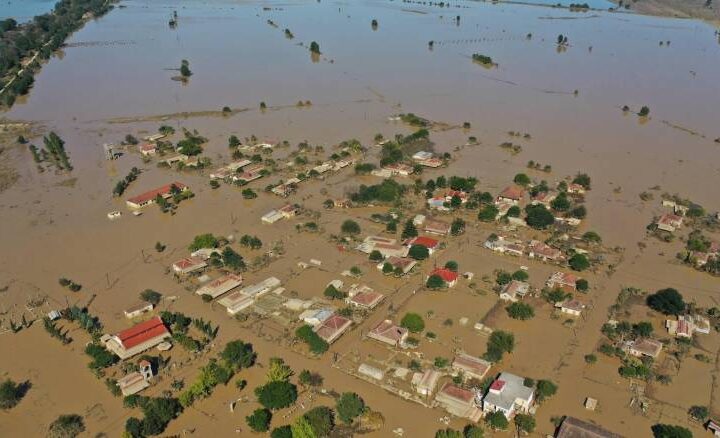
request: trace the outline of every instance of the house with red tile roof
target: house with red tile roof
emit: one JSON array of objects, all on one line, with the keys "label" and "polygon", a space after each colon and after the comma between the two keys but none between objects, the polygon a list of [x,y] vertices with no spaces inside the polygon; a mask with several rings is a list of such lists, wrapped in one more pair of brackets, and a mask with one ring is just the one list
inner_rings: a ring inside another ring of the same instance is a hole
[{"label": "house with red tile roof", "polygon": [[156,145],[151,143],[147,143],[140,146],[140,153],[144,156],[148,156],[155,155],[156,153]]},{"label": "house with red tile roof", "polygon": [[463,353],[457,353],[452,364],[453,371],[454,370],[461,373],[465,379],[474,378],[478,380],[482,380],[490,369],[492,365],[491,363],[482,359]]},{"label": "house with red tile roof", "polygon": [[380,293],[376,292],[372,290],[361,290],[356,293],[351,295],[347,300],[348,304],[354,307],[363,309],[370,310],[374,308],[384,299],[384,295]]},{"label": "house with red tile roof", "polygon": [[405,257],[396,257],[392,256],[377,265],[377,268],[382,271],[385,264],[386,263],[390,264],[395,270],[399,268],[403,274],[406,274],[418,263],[413,259]]},{"label": "house with red tile roof", "polygon": [[673,214],[664,214],[656,221],[657,229],[673,233],[676,229],[681,227],[684,219],[680,216]]},{"label": "house with red tile roof", "polygon": [[530,285],[528,283],[516,280],[513,280],[505,286],[500,293],[499,298],[505,301],[516,302],[521,298],[522,298],[528,293],[530,289]]},{"label": "house with red tile roof", "polygon": [[113,335],[104,335],[101,339],[107,349],[121,358],[125,359],[141,353],[156,346],[172,336],[160,317],[157,316]]},{"label": "house with red tile roof", "polygon": [[324,321],[314,329],[317,335],[329,344],[333,343],[336,340],[351,326],[352,322],[351,320],[339,315],[333,315]]},{"label": "house with red tile roof", "polygon": [[449,234],[451,229],[451,225],[443,221],[427,219],[424,224],[423,231],[427,233],[445,236]]},{"label": "house with red tile roof", "polygon": [[126,201],[127,206],[131,208],[138,209],[154,203],[157,197],[160,196],[165,199],[172,197],[172,187],[175,187],[182,192],[189,190],[187,186],[179,182],[173,182],[173,183],[165,185],[131,198]]},{"label": "house with red tile roof", "polygon": [[207,263],[202,258],[198,257],[194,257],[186,257],[177,261],[172,264],[173,271],[177,274],[181,275],[185,275],[202,269],[207,267]]},{"label": "house with red tile roof", "polygon": [[395,347],[402,347],[407,339],[409,334],[408,330],[395,324],[390,320],[385,320],[380,323],[368,333],[368,337]]},{"label": "house with red tile roof", "polygon": [[476,394],[472,391],[456,386],[450,383],[446,383],[438,392],[434,400],[451,414],[459,417],[468,419],[473,422],[477,422],[482,416],[482,410],[476,405]]},{"label": "house with red tile roof", "polygon": [[214,298],[224,294],[241,285],[243,280],[242,276],[234,274],[228,274],[210,282],[196,290],[196,294],[201,296],[204,295],[208,295]]},{"label": "house with red tile roof", "polygon": [[528,246],[528,254],[530,258],[536,258],[540,259],[544,261],[551,261],[556,262],[564,260],[565,257],[561,251],[548,245],[543,242],[536,240],[531,240]]},{"label": "house with red tile roof", "polygon": [[449,269],[445,268],[437,268],[431,271],[426,280],[433,276],[438,276],[446,283],[447,287],[452,287],[456,285],[459,275],[458,273]]},{"label": "house with red tile roof", "polygon": [[408,248],[414,245],[420,245],[424,246],[428,249],[430,254],[433,254],[436,249],[438,249],[440,243],[438,240],[428,237],[424,236],[420,236],[409,240],[406,244]]},{"label": "house with red tile roof", "polygon": [[546,283],[546,287],[553,289],[557,288],[571,292],[576,290],[576,283],[579,278],[573,274],[569,273],[559,272],[554,272],[551,276]]}]

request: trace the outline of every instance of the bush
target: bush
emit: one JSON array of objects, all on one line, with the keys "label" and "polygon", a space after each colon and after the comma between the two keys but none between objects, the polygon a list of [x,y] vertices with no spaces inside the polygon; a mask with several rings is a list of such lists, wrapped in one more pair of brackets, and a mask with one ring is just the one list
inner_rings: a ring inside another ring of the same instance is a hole
[{"label": "bush", "polygon": [[478,426],[468,424],[464,429],[463,432],[463,438],[484,438],[484,430]]},{"label": "bush", "polygon": [[585,362],[589,364],[593,364],[597,362],[597,356],[593,354],[588,354],[584,356],[584,358]]},{"label": "bush", "polygon": [[572,182],[575,184],[579,184],[580,185],[587,190],[591,190],[591,178],[586,174],[582,173],[578,173],[575,177]]},{"label": "bush", "polygon": [[674,425],[662,424],[656,424],[651,427],[651,429],[654,438],[692,438],[693,436],[691,431],[683,427]]},{"label": "bush", "polygon": [[512,278],[515,280],[519,281],[523,281],[523,282],[528,280],[529,276],[527,272],[523,270],[517,270],[512,274]]},{"label": "bush", "polygon": [[343,234],[354,235],[360,234],[361,230],[361,229],[358,223],[352,220],[347,219],[343,222],[341,226],[341,231]]},{"label": "bush", "polygon": [[458,431],[448,428],[447,429],[443,429],[436,431],[435,436],[435,438],[462,438],[462,434]]},{"label": "bush", "polygon": [[303,416],[309,424],[317,437],[328,437],[334,428],[334,417],[333,412],[329,407],[323,406],[318,406],[306,412]]},{"label": "bush", "polygon": [[273,429],[270,435],[271,438],[293,438],[293,435],[292,430],[290,425],[286,425]]},{"label": "bush", "polygon": [[514,349],[514,336],[512,333],[496,330],[489,337],[487,343],[486,352],[484,356],[487,361],[494,362],[498,362],[501,360],[504,353],[511,353]]},{"label": "bush", "polygon": [[197,235],[189,246],[188,249],[191,251],[196,251],[203,248],[215,248],[219,245],[218,239],[209,233]]},{"label": "bush", "polygon": [[530,319],[534,317],[534,311],[533,307],[528,304],[523,303],[515,302],[506,307],[506,311],[511,318],[521,320],[526,320]]},{"label": "bush", "polygon": [[499,412],[495,412],[488,414],[485,418],[486,423],[490,427],[495,430],[505,430],[509,427],[509,423],[507,419],[503,413],[498,411]]},{"label": "bush", "polygon": [[147,289],[140,293],[140,297],[143,301],[156,305],[161,301],[162,295],[156,291],[149,289]]},{"label": "bush", "polygon": [[648,296],[646,302],[649,307],[657,311],[667,315],[676,315],[685,311],[686,305],[681,294],[676,289],[670,288],[666,288]]},{"label": "bush", "polygon": [[296,330],[295,336],[307,343],[311,352],[315,354],[321,354],[327,351],[329,347],[328,343],[321,338],[315,333],[309,325],[304,325]]},{"label": "bush", "polygon": [[425,323],[420,315],[415,313],[406,313],[401,320],[401,326],[408,329],[411,333],[419,333],[423,331],[425,327]]},{"label": "bush", "polygon": [[348,424],[352,423],[353,419],[361,415],[365,409],[365,405],[363,400],[357,393],[347,392],[342,394],[337,403],[336,409],[339,417],[344,423]]},{"label": "bush", "polygon": [[576,253],[568,261],[571,268],[576,271],[583,271],[590,267],[590,263],[586,256],[582,254]]},{"label": "bush", "polygon": [[426,283],[426,287],[430,289],[441,289],[447,286],[446,285],[446,284],[442,277],[438,276],[440,275],[432,274],[434,275],[429,276],[427,281]]},{"label": "bush", "polygon": [[323,383],[323,377],[318,373],[314,373],[308,370],[304,370],[299,374],[298,379],[301,385],[307,386],[320,387]]},{"label": "bush", "polygon": [[527,216],[526,221],[529,226],[536,229],[545,229],[554,224],[554,216],[543,204],[539,204],[537,205],[528,205],[525,209]]},{"label": "bush", "polygon": [[514,418],[514,422],[518,429],[519,430],[528,434],[533,432],[536,426],[536,422],[534,418],[530,415],[522,414],[517,414]]},{"label": "bush", "polygon": [[256,432],[264,432],[268,431],[272,416],[272,413],[267,409],[256,409],[251,415],[246,417],[246,422],[251,429]]},{"label": "bush", "polygon": [[290,406],[297,400],[297,389],[294,384],[286,381],[275,381],[266,384],[255,389],[255,394],[258,398],[258,400],[265,408],[273,410],[282,409]]},{"label": "bush", "polygon": [[369,256],[369,260],[371,261],[378,262],[384,259],[384,258],[381,252],[377,250],[373,250],[370,254]]},{"label": "bush", "polygon": [[707,407],[703,406],[696,406],[691,407],[688,412],[691,417],[699,422],[703,422],[707,420],[709,416],[709,411]]},{"label": "bush", "polygon": [[578,279],[576,282],[576,289],[581,292],[587,292],[589,288],[589,284],[587,280],[585,279]]},{"label": "bush", "polygon": [[25,392],[25,385],[17,384],[9,379],[7,379],[0,384],[0,409],[10,409],[17,405],[22,398]]},{"label": "bush", "polygon": [[429,249],[422,245],[412,245],[408,252],[408,256],[416,260],[423,260],[429,258]]},{"label": "bush", "polygon": [[256,360],[256,355],[251,344],[243,342],[239,340],[235,340],[227,343],[220,355],[227,365],[232,367],[234,370],[238,370],[252,366]]},{"label": "bush", "polygon": [[73,438],[85,431],[85,427],[83,419],[80,415],[73,414],[62,415],[50,424],[48,432],[48,438]]},{"label": "bush", "polygon": [[499,212],[498,208],[495,205],[489,204],[484,206],[481,210],[478,215],[478,220],[485,222],[494,222]]},{"label": "bush", "polygon": [[539,380],[537,384],[536,389],[537,400],[542,401],[547,399],[554,395],[557,391],[558,387],[552,381],[546,380]]}]

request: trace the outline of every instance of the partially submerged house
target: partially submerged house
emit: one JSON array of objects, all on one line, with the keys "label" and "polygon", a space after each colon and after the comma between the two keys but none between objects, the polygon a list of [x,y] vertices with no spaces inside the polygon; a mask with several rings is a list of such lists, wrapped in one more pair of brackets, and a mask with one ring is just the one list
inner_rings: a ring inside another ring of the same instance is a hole
[{"label": "partially submerged house", "polygon": [[173,182],[173,183],[165,185],[133,197],[129,198],[126,202],[127,206],[134,209],[138,209],[154,203],[156,202],[156,198],[159,196],[165,199],[172,197],[172,191],[176,189],[182,192],[189,190],[187,186],[179,182]]},{"label": "partially submerged house", "polygon": [[420,245],[425,246],[428,250],[431,255],[439,248],[440,242],[436,239],[424,236],[420,236],[409,240],[407,243],[408,248],[414,245]]},{"label": "partially submerged house", "polygon": [[557,303],[555,305],[556,308],[560,309],[561,312],[572,316],[580,316],[585,306],[583,303],[578,300],[574,299],[570,299],[563,302]]},{"label": "partially submerged house", "polygon": [[390,320],[385,320],[381,322],[374,328],[368,332],[367,336],[372,339],[379,341],[394,347],[403,347],[409,335],[409,331],[405,328],[395,324]]},{"label": "partially submerged house", "polygon": [[479,380],[482,380],[490,369],[492,365],[491,363],[483,359],[479,358],[463,353],[457,353],[452,364],[452,369],[462,374],[465,379],[472,378]]},{"label": "partially submerged house", "polygon": [[609,431],[596,425],[567,415],[563,420],[554,438],[624,438],[623,435],[617,434]]},{"label": "partially submerged house", "polygon": [[400,269],[400,270],[404,275],[411,271],[413,267],[418,263],[413,259],[405,257],[399,257],[391,256],[386,259],[378,264],[377,268],[382,271],[386,263],[391,265],[394,270]]},{"label": "partially submerged house", "polygon": [[482,410],[476,405],[476,392],[462,388],[450,383],[446,383],[438,392],[435,398],[436,402],[447,411],[453,415],[475,422],[479,421],[483,414]]},{"label": "partially submerged house", "polygon": [[572,292],[576,291],[576,283],[579,278],[575,275],[570,273],[560,272],[554,272],[547,281],[546,284],[547,287],[553,289],[559,289],[567,291]]},{"label": "partially submerged house", "polygon": [[429,369],[422,373],[419,372],[412,375],[411,385],[415,388],[416,392],[422,395],[427,396],[431,395],[435,389],[439,380],[442,375],[441,373],[433,369]]},{"label": "partially submerged house", "polygon": [[530,285],[528,283],[516,280],[512,280],[511,282],[505,285],[501,291],[499,296],[502,300],[506,301],[515,302],[524,297],[528,293],[530,289]]},{"label": "partially submerged house", "polygon": [[525,193],[525,189],[521,186],[517,185],[513,185],[508,187],[507,187],[497,196],[496,201],[498,203],[510,203],[516,205],[520,203],[524,197]]},{"label": "partially submerged house", "polygon": [[314,330],[318,336],[330,344],[339,338],[346,330],[350,328],[352,321],[339,315],[333,315],[317,326]]},{"label": "partially submerged house", "polygon": [[140,316],[145,313],[152,311],[154,307],[152,303],[144,302],[140,302],[124,310],[124,314],[126,318],[131,319]]},{"label": "partially submerged house", "polygon": [[525,255],[525,247],[521,241],[517,240],[510,240],[503,236],[496,236],[496,238],[486,240],[483,245],[486,248],[498,253],[519,256]]},{"label": "partially submerged house", "polygon": [[210,295],[213,299],[228,292],[242,284],[242,276],[235,274],[227,274],[202,286],[196,290],[196,294],[201,296],[204,295]]},{"label": "partially submerged house", "polygon": [[624,346],[624,350],[630,354],[637,357],[642,357],[644,356],[652,358],[657,358],[662,350],[663,344],[659,341],[648,338],[642,338],[631,341],[627,341]]},{"label": "partially submerged house", "polygon": [[441,278],[449,288],[454,287],[457,283],[459,275],[458,273],[449,269],[445,268],[436,268],[432,271],[431,271],[426,280],[433,276],[436,276]]},{"label": "partially submerged house", "polygon": [[446,222],[438,220],[427,219],[424,224],[423,231],[430,234],[434,234],[438,235],[445,236],[449,234],[451,229],[451,225]]},{"label": "partially submerged house", "polygon": [[122,359],[128,358],[141,353],[156,346],[172,336],[160,317],[156,316],[147,321],[142,322],[132,327],[112,335],[105,334],[101,339],[107,349]]},{"label": "partially submerged house", "polygon": [[664,214],[657,220],[656,224],[658,229],[671,233],[682,226],[683,221],[683,217],[673,214]]},{"label": "partially submerged house", "polygon": [[251,306],[256,299],[276,289],[281,285],[281,281],[275,277],[269,277],[261,282],[248,286],[227,295],[217,301],[220,305],[224,306],[229,314],[234,315]]},{"label": "partially submerged house", "polygon": [[528,246],[528,256],[531,258],[536,258],[545,261],[559,262],[565,259],[563,252],[558,249],[552,247],[540,241],[532,240]]},{"label": "partially submerged house", "polygon": [[482,409],[485,413],[502,412],[506,418],[510,419],[517,413],[522,413],[527,414],[534,403],[535,393],[534,389],[525,385],[525,379],[511,373],[503,372],[491,385],[488,391],[482,399]]},{"label": "partially submerged house", "polygon": [[172,264],[172,268],[175,273],[179,275],[185,275],[197,271],[204,269],[207,265],[206,261],[199,257],[191,257],[193,256],[183,258],[177,261]]},{"label": "partially submerged house", "polygon": [[137,393],[145,389],[150,386],[149,382],[153,375],[152,367],[149,361],[143,359],[138,363],[139,371],[130,373],[123,377],[117,380],[117,385],[120,389],[122,395],[126,397]]},{"label": "partially submerged house", "polygon": [[352,288],[346,301],[351,306],[366,310],[373,310],[385,297],[384,295],[369,288],[352,293],[353,292]]}]

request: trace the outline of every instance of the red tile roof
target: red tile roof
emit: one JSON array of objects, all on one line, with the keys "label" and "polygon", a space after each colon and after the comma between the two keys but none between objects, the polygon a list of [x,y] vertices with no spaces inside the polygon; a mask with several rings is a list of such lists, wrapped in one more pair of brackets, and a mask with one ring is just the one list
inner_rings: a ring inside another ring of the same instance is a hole
[{"label": "red tile roof", "polygon": [[490,387],[490,390],[497,391],[502,391],[502,390],[505,385],[505,381],[501,380],[498,379],[493,382]]},{"label": "red tile roof", "polygon": [[510,186],[506,188],[500,193],[499,197],[504,198],[515,200],[519,200],[523,198],[525,192],[524,188],[520,186],[514,185],[515,186]]},{"label": "red tile roof", "polygon": [[420,245],[424,246],[429,249],[432,249],[436,247],[439,243],[439,241],[429,237],[421,236],[413,239],[411,242],[412,245]]},{"label": "red tile roof", "polygon": [[461,388],[451,384],[447,384],[439,391],[443,394],[447,396],[464,402],[469,403],[475,398],[475,394],[471,391]]},{"label": "red tile roof", "polygon": [[122,345],[125,349],[129,349],[146,342],[154,338],[170,334],[165,326],[161,318],[157,316],[149,320],[138,324],[130,328],[117,333],[117,338],[121,341]]},{"label": "red tile roof", "polygon": [[433,270],[430,274],[430,276],[436,275],[443,279],[446,283],[450,283],[456,281],[458,277],[458,273],[446,268],[438,268]]},{"label": "red tile roof", "polygon": [[365,306],[372,306],[378,303],[385,295],[375,292],[371,291],[364,291],[356,294],[351,300],[353,302],[360,305]]},{"label": "red tile roof", "polygon": [[176,186],[179,190],[183,190],[187,187],[185,185],[179,182],[175,182],[163,186],[134,197],[128,199],[127,201],[138,205],[155,199],[159,195],[163,196],[169,194],[172,186]]}]

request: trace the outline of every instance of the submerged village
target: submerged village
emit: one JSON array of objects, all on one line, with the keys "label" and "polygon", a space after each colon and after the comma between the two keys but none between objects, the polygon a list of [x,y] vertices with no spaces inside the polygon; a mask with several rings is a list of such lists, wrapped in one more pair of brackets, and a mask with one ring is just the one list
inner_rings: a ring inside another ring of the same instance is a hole
[{"label": "submerged village", "polygon": [[[606,156],[573,139],[563,153],[549,148],[556,136],[524,127],[520,116],[491,120],[432,109],[426,103],[445,98],[431,94],[423,105],[399,104],[368,87],[371,98],[335,103],[307,92],[295,102],[260,101],[245,108],[216,104],[217,109],[119,117],[94,116],[47,118],[15,117],[33,105],[33,93],[48,92],[54,50],[107,49],[132,42],[61,42],[88,22],[159,7],[152,17],[170,17],[161,30],[176,32],[203,16],[171,5],[149,6],[142,2],[64,2],[48,17],[26,25],[0,20],[2,44],[26,38],[43,42],[4,72],[7,118],[0,118],[0,191],[3,247],[0,295],[0,436],[99,437],[269,436],[273,438],[370,437],[431,437],[680,438],[720,436],[717,377],[720,369],[720,200],[709,182],[717,181],[717,140],[657,117],[651,104],[619,105],[611,114],[632,123],[616,129],[625,134],[658,126],[657,142],[684,140],[692,147],[714,148],[684,162],[682,151],[630,153],[610,145]],[[429,15],[459,29],[478,2],[432,3],[406,1],[388,6],[402,18]],[[303,30],[280,29],[285,6],[251,2],[237,8],[286,42]],[[202,64],[189,57],[167,72],[163,82],[186,89],[201,87]],[[297,43],[311,68],[334,68],[336,61],[321,42]],[[351,18],[380,6],[326,5],[288,5]],[[474,52],[466,62],[485,75],[498,69],[497,59]],[[561,14],[602,13],[587,5],[540,7]],[[549,43],[558,54],[575,49],[563,33]],[[452,40],[423,41],[423,51],[441,51]],[[383,32],[383,18],[363,18],[370,32]],[[561,98],[578,99],[585,91],[571,90]],[[63,38],[41,36],[57,27]]]}]

